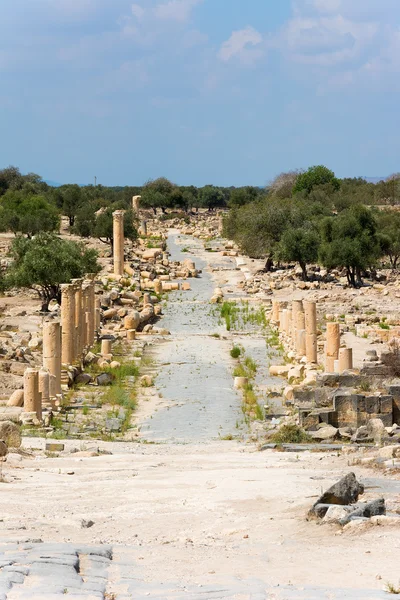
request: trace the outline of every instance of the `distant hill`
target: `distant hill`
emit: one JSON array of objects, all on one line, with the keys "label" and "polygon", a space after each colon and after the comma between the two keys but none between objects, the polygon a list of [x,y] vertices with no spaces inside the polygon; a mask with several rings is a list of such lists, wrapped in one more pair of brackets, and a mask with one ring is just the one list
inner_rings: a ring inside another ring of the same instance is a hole
[{"label": "distant hill", "polygon": [[53,187],[59,187],[63,184],[60,184],[60,183],[48,180],[45,180],[45,183],[50,186]]}]

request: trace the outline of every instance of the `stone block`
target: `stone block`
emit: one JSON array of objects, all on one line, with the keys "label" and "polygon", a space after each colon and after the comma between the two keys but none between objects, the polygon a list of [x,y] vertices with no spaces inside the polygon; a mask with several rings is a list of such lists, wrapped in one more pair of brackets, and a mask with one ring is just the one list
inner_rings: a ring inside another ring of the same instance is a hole
[{"label": "stone block", "polygon": [[331,423],[336,427],[357,427],[358,401],[358,395],[348,393],[344,393],[339,390],[333,397],[333,404],[335,415],[337,420],[336,423]]},{"label": "stone block", "polygon": [[366,396],[365,399],[365,404],[366,412],[369,414],[378,414],[380,411],[380,398],[376,396]]},{"label": "stone block", "polygon": [[48,442],[50,443],[46,443],[45,448],[46,451],[51,452],[60,452],[64,451],[65,445],[62,443]]},{"label": "stone block", "polygon": [[380,413],[383,414],[388,414],[392,415],[393,413],[393,397],[389,395],[385,396],[381,396],[380,399]]}]

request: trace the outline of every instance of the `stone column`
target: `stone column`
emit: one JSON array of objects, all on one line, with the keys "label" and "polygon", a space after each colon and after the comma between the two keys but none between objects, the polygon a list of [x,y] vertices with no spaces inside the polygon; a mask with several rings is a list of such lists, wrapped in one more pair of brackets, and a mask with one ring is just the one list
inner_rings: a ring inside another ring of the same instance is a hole
[{"label": "stone column", "polygon": [[83,279],[73,279],[72,282],[75,288],[75,358],[80,359],[82,355],[83,349],[82,339],[83,319],[82,303],[83,303],[82,287]]},{"label": "stone column", "polygon": [[95,322],[96,318],[95,309],[95,289],[94,282],[86,279],[84,283],[86,292],[85,297],[85,323],[87,331],[86,332],[86,342],[88,347],[93,346],[94,342]]},{"label": "stone column", "polygon": [[132,209],[136,215],[136,217],[139,217],[140,205],[141,196],[139,195],[132,197]]},{"label": "stone column", "polygon": [[89,346],[88,329],[89,329],[88,324],[88,319],[90,300],[89,295],[90,297],[90,283],[86,280],[85,280],[82,287],[82,345],[83,349],[87,350]]},{"label": "stone column", "polygon": [[62,345],[62,363],[65,365],[69,365],[73,364],[75,357],[75,287],[71,284],[63,284],[61,287],[62,296],[61,311]]},{"label": "stone column", "polygon": [[297,336],[298,324],[297,322],[298,318],[298,314],[303,311],[303,304],[301,300],[294,300],[292,303],[292,330],[291,332],[293,340],[294,345],[297,345]]},{"label": "stone column", "polygon": [[272,321],[278,324],[279,322],[280,303],[276,300],[272,300],[272,311],[271,318],[272,316]]},{"label": "stone column", "polygon": [[339,323],[327,323],[326,338],[326,358],[325,369],[327,373],[335,373],[335,361],[339,358],[340,340],[340,327]]},{"label": "stone column", "polygon": [[24,374],[24,412],[35,412],[38,419],[40,420],[42,416],[41,403],[41,399],[39,391],[39,374],[37,369],[27,368]]},{"label": "stone column", "polygon": [[352,348],[341,348],[339,351],[339,373],[343,373],[345,371],[353,369],[353,352]]},{"label": "stone column", "polygon": [[288,313],[287,309],[283,309],[279,314],[279,328],[282,333],[284,333],[287,331],[288,321]]},{"label": "stone column", "polygon": [[298,329],[297,328],[296,335],[296,352],[299,357],[302,357],[307,355],[306,341],[306,332],[303,328],[302,330]]},{"label": "stone column", "polygon": [[304,302],[305,323],[306,337],[306,355],[308,363],[318,363],[317,336],[317,322],[316,303],[307,301],[308,302]]},{"label": "stone column", "polygon": [[141,235],[146,236],[147,236],[147,222],[146,220],[142,220],[141,222],[140,231]]},{"label": "stone column", "polygon": [[292,334],[292,309],[290,308],[291,309],[287,309],[287,316],[286,333],[290,338]]},{"label": "stone column", "polygon": [[101,355],[104,357],[108,357],[106,356],[112,355],[112,340],[108,339],[103,339],[101,343]]},{"label": "stone column", "polygon": [[160,295],[162,294],[162,283],[159,279],[155,279],[154,282],[154,290],[155,294]]},{"label": "stone column", "polygon": [[296,343],[296,349],[297,355],[301,357],[306,356],[306,342],[305,319],[305,314],[303,310],[303,305],[301,305],[301,310],[296,311],[296,323],[295,321],[296,337],[295,339]]},{"label": "stone column", "polygon": [[51,389],[51,397],[61,393],[61,328],[59,322],[45,322],[43,325],[43,367],[49,371],[52,377],[54,377],[54,390]]},{"label": "stone column", "polygon": [[123,276],[124,272],[124,211],[119,210],[113,213],[113,248],[114,270],[114,274],[117,276]]},{"label": "stone column", "polygon": [[143,298],[143,305],[144,307],[150,305],[152,305],[151,297],[149,293],[144,293]]},{"label": "stone column", "polygon": [[101,324],[101,299],[97,297],[95,297],[95,332],[98,334],[100,332]]},{"label": "stone column", "polygon": [[53,408],[53,405],[50,399],[50,372],[46,369],[42,368],[39,372],[39,392],[41,395],[41,403],[42,407]]}]

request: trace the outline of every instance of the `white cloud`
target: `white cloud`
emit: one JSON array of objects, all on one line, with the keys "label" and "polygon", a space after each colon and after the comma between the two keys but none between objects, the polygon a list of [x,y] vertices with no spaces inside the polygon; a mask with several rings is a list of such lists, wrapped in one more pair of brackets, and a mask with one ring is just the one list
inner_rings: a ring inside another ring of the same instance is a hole
[{"label": "white cloud", "polygon": [[[368,47],[374,42],[379,30],[378,24],[373,22],[357,22],[338,14],[307,16],[297,13],[286,25],[277,37],[277,46],[292,60],[303,63],[328,66],[360,60]],[[313,0],[320,2],[324,1],[326,6],[327,0]]]},{"label": "white cloud", "polygon": [[139,21],[144,17],[145,11],[141,6],[137,4],[133,4],[131,8],[132,15]]},{"label": "white cloud", "polygon": [[262,55],[262,51],[256,47],[263,43],[263,37],[257,30],[250,26],[248,26],[244,29],[232,32],[230,38],[222,44],[218,56],[222,61],[227,62],[233,58],[237,58],[243,62],[248,63],[253,62]]},{"label": "white cloud", "polygon": [[176,21],[181,22],[185,22],[189,20],[192,11],[195,6],[199,4],[203,0],[170,0],[159,4],[157,4],[154,9],[154,15],[159,19]]}]

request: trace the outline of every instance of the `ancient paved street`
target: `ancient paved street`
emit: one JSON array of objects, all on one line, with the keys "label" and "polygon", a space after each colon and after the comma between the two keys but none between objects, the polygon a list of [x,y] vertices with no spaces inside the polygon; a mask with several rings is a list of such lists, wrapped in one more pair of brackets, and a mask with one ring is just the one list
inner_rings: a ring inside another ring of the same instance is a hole
[{"label": "ancient paved street", "polygon": [[[332,531],[305,522],[304,515],[308,506],[324,487],[343,474],[346,464],[333,454],[321,456],[309,453],[303,456],[255,451],[254,444],[243,444],[223,439],[239,430],[244,433],[240,394],[233,389],[231,340],[224,339],[226,331],[209,303],[216,283],[208,266],[220,266],[219,276],[226,277],[235,293],[236,262],[231,258],[204,252],[201,242],[175,235],[170,235],[169,244],[173,259],[183,259],[182,247],[189,247],[202,276],[191,282],[191,292],[171,294],[161,324],[172,332],[170,338],[151,347],[152,367],[161,401],[153,410],[137,411],[143,444],[91,442],[79,446],[75,440],[66,441],[66,456],[21,460],[11,473],[6,470],[0,526],[0,600],[55,600],[59,598],[117,600],[378,600],[387,598],[382,583],[393,578],[392,562],[400,550],[396,531],[387,533],[376,551],[376,533],[346,541]],[[266,345],[263,338],[240,336],[240,341],[260,364],[259,379],[268,381]],[[364,472],[365,481],[375,493],[382,484]],[[94,447],[113,452],[92,458],[88,452]],[[33,448],[43,448],[44,439],[30,439],[25,442]]]}]

